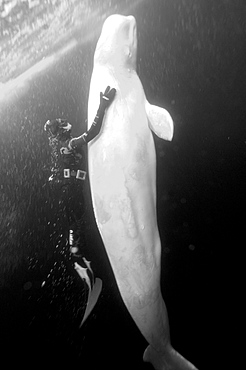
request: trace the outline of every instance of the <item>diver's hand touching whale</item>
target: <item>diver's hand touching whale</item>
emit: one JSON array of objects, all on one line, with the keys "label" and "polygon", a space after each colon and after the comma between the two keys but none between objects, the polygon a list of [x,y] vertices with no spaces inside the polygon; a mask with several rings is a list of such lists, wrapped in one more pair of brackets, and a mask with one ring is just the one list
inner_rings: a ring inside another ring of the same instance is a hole
[{"label": "diver's hand touching whale", "polygon": [[95,138],[99,133],[101,129],[102,124],[105,112],[112,102],[115,96],[116,92],[115,88],[110,89],[110,86],[107,86],[107,87],[104,92],[105,93],[100,92],[100,104],[95,116],[95,117],[89,130],[88,130],[80,136],[75,138],[71,139],[68,144],[69,149],[75,149],[87,143]]}]

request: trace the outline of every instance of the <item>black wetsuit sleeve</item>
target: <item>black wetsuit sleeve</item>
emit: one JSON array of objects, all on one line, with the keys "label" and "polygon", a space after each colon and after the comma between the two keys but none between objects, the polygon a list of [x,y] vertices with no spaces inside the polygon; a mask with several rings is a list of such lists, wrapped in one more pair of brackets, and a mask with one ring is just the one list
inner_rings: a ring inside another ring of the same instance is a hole
[{"label": "black wetsuit sleeve", "polygon": [[93,139],[98,135],[100,131],[102,126],[102,122],[104,117],[105,110],[98,109],[97,113],[91,126],[89,130],[84,134],[86,143],[90,142]]},{"label": "black wetsuit sleeve", "polygon": [[70,141],[69,146],[73,149],[75,149],[82,146],[86,144],[96,137],[99,133],[101,129],[102,123],[104,116],[105,110],[103,110],[99,108],[92,124],[89,130],[84,133],[80,136],[76,138],[74,138]]}]

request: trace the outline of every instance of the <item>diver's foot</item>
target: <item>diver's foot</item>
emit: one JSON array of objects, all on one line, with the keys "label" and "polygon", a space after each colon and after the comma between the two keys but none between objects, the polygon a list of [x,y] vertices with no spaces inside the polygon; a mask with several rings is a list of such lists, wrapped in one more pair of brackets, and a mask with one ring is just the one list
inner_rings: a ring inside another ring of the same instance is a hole
[{"label": "diver's foot", "polygon": [[166,350],[165,352],[157,352],[150,344],[146,349],[143,356],[143,360],[146,362],[150,362],[153,366],[155,370],[198,370],[197,368],[182,356],[169,345]]}]

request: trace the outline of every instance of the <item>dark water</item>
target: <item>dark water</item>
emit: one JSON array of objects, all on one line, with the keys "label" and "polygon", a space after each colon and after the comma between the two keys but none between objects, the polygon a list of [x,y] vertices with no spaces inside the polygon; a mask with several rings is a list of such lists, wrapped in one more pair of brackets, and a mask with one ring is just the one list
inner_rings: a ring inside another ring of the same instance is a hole
[{"label": "dark water", "polygon": [[[141,360],[146,343],[130,317],[122,302],[93,217],[88,180],[75,193],[83,222],[83,253],[91,261],[95,274],[103,280],[103,290],[96,307],[83,327],[78,329],[84,311],[86,288],[74,273],[64,241],[68,226],[64,211],[59,203],[60,193],[49,186],[50,150],[43,126],[46,119],[60,117],[68,119],[73,125],[75,136],[86,130],[87,101],[94,49],[105,16],[115,13],[135,15],[138,28],[138,72],[150,102],[166,107],[173,117],[175,125],[174,139],[170,144],[155,137],[157,156],[158,221],[162,243],[162,291],[168,308],[173,346],[200,369],[215,368],[214,354],[227,332],[223,319],[227,305],[234,295],[230,284],[233,259],[241,248],[241,239],[245,216],[245,183],[246,137],[245,123],[246,111],[244,102],[246,97],[244,55],[246,7],[243,0],[171,0],[136,1],[120,1],[106,1],[85,3],[97,20],[98,30],[85,42],[80,42],[68,52],[60,56],[51,67],[32,77],[24,91],[17,89],[15,98],[0,101],[0,244],[0,317],[1,357],[15,364],[32,368],[37,365],[59,366],[66,361],[72,366],[78,365],[83,369],[98,369],[100,365],[112,369],[149,369]],[[70,36],[62,42],[67,43],[73,36],[72,30]],[[52,55],[51,42],[48,51]],[[86,170],[86,151],[84,166]],[[116,364],[115,357],[121,362]]]}]

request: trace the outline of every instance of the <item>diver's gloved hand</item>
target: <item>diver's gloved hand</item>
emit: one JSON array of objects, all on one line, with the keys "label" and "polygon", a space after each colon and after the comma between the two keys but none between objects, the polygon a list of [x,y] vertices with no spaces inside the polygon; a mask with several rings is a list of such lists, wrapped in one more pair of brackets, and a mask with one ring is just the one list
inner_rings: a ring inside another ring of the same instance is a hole
[{"label": "diver's gloved hand", "polygon": [[100,95],[100,104],[99,108],[100,112],[104,112],[106,108],[108,108],[111,103],[112,102],[114,98],[116,93],[116,89],[114,88],[111,89],[110,86],[107,86],[104,93],[101,92]]}]

